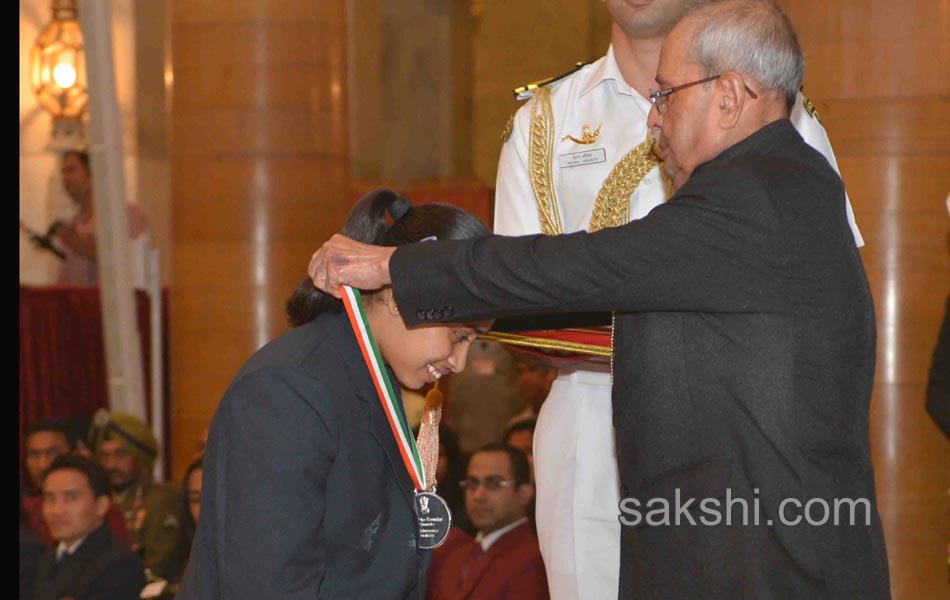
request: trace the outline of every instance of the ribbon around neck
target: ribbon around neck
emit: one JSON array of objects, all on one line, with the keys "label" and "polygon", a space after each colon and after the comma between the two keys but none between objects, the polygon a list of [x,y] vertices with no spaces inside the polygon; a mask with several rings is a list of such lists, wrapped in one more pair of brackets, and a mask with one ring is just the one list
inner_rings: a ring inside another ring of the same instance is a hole
[{"label": "ribbon around neck", "polygon": [[342,300],[358,343],[399,450],[404,464],[418,493],[427,489],[425,473],[416,443],[401,403],[396,400],[395,389],[387,371],[367,321],[360,292],[350,286],[340,285]]}]

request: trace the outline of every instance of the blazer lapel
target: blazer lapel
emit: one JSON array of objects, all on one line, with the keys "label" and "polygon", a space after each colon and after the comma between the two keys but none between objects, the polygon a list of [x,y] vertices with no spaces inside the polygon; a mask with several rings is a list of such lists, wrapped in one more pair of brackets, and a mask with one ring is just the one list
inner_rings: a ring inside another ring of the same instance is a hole
[{"label": "blazer lapel", "polygon": [[[400,489],[408,500],[412,503],[412,493],[415,487],[404,462],[393,432],[374,387],[371,397],[367,398],[370,405],[370,430],[385,452],[396,477]],[[398,386],[395,386],[396,402],[401,406],[401,399]]]},{"label": "blazer lapel", "polygon": [[[337,326],[336,334],[340,340],[338,347],[342,359],[351,381],[356,385],[359,398],[368,403],[369,425],[370,432],[384,450],[397,481],[400,490],[411,505],[414,485],[408,473],[395,438],[388,421],[369,371],[345,313],[341,312],[336,320]],[[400,388],[391,370],[387,366],[386,371],[394,384],[395,400],[402,407]]]},{"label": "blazer lapel", "polygon": [[66,554],[57,562],[54,548],[53,553],[49,559],[50,563],[47,572],[49,577],[44,583],[50,590],[56,592],[50,597],[62,597],[75,595],[79,590],[79,579],[81,575],[81,560],[79,556]]},{"label": "blazer lapel", "polygon": [[525,523],[506,533],[493,543],[489,549],[473,564],[469,568],[462,582],[460,590],[460,598],[468,598],[472,593],[482,577],[489,571],[489,567],[495,558],[501,556],[510,548],[520,543],[525,535],[529,525]]},{"label": "blazer lapel", "polygon": [[[470,565],[469,565],[461,584],[459,591],[459,598],[468,598],[473,592],[475,587],[488,570],[494,556],[497,553],[496,544],[493,545]],[[471,542],[475,545],[479,542]]]}]

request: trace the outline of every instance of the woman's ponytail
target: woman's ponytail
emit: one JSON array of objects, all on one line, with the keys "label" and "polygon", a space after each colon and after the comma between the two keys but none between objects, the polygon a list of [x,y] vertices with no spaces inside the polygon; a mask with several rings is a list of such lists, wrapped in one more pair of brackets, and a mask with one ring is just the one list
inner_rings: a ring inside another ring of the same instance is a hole
[{"label": "woman's ponytail", "polygon": [[[392,222],[398,221],[410,211],[411,205],[410,201],[387,189],[379,189],[370,192],[360,199],[350,212],[341,233],[354,240],[373,245],[383,245]],[[286,303],[286,310],[291,324],[297,326],[310,322],[318,315],[324,312],[338,312],[342,306],[341,301],[317,289],[309,277],[302,280]]]}]

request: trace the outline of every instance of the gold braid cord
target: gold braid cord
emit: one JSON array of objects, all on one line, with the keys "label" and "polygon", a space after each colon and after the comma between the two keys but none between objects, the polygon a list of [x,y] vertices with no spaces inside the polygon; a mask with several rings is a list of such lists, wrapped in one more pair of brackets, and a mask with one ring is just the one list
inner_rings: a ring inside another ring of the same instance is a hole
[{"label": "gold braid cord", "polygon": [[629,222],[630,198],[636,188],[652,169],[662,163],[653,152],[653,138],[648,135],[647,139],[625,155],[613,168],[604,183],[598,194],[588,230],[594,232],[605,228],[623,225]]},{"label": "gold braid cord", "polygon": [[426,481],[426,491],[434,493],[437,483],[436,476],[439,453],[439,427],[442,411],[443,398],[437,380],[434,387],[430,389],[426,396],[423,416],[417,436],[417,447],[422,464]]},{"label": "gold braid cord", "polygon": [[541,232],[548,235],[561,234],[562,230],[552,176],[552,157],[554,145],[554,122],[549,91],[539,86],[534,93],[529,134],[529,166],[531,183],[536,199]]},{"label": "gold braid cord", "polygon": [[514,346],[520,346],[532,348],[584,354],[594,356],[607,357],[611,356],[612,348],[591,344],[546,338],[539,338],[501,332],[492,332],[477,335],[479,339],[495,341]]}]

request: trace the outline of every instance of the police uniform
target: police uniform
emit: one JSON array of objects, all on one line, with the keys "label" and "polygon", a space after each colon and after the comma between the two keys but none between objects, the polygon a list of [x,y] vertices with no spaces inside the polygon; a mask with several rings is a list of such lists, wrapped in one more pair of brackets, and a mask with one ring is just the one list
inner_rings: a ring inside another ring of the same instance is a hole
[{"label": "police uniform", "polygon": [[126,524],[132,538],[132,547],[140,556],[145,567],[157,578],[173,578],[179,575],[183,567],[184,560],[179,521],[180,499],[179,492],[172,486],[152,481],[150,477],[144,477],[121,493],[112,495],[113,502],[126,519]]},{"label": "police uniform", "polygon": [[134,456],[142,470],[141,476],[122,491],[111,495],[113,503],[122,514],[132,541],[132,548],[140,557],[145,567],[153,577],[167,579],[177,577],[183,568],[184,554],[179,521],[180,507],[179,491],[170,485],[153,481],[151,474],[158,451],[158,443],[149,426],[136,417],[124,413],[101,410],[95,415],[89,438],[97,455],[103,440],[116,440]]},{"label": "police uniform", "polygon": [[[624,81],[611,47],[603,58],[577,68],[564,76],[515,90],[519,99],[531,99],[516,112],[504,131],[496,183],[494,225],[496,235],[557,234],[615,226],[644,216],[668,198],[668,185],[651,150],[646,120],[652,104]],[[617,598],[620,560],[619,486],[611,403],[611,378],[608,366],[585,364],[578,368],[561,369],[539,414],[534,441],[537,531],[553,600]],[[790,119],[807,143],[822,152],[836,171],[837,166],[827,135],[810,103],[799,93]],[[857,246],[864,245],[848,200],[847,215]]]}]

